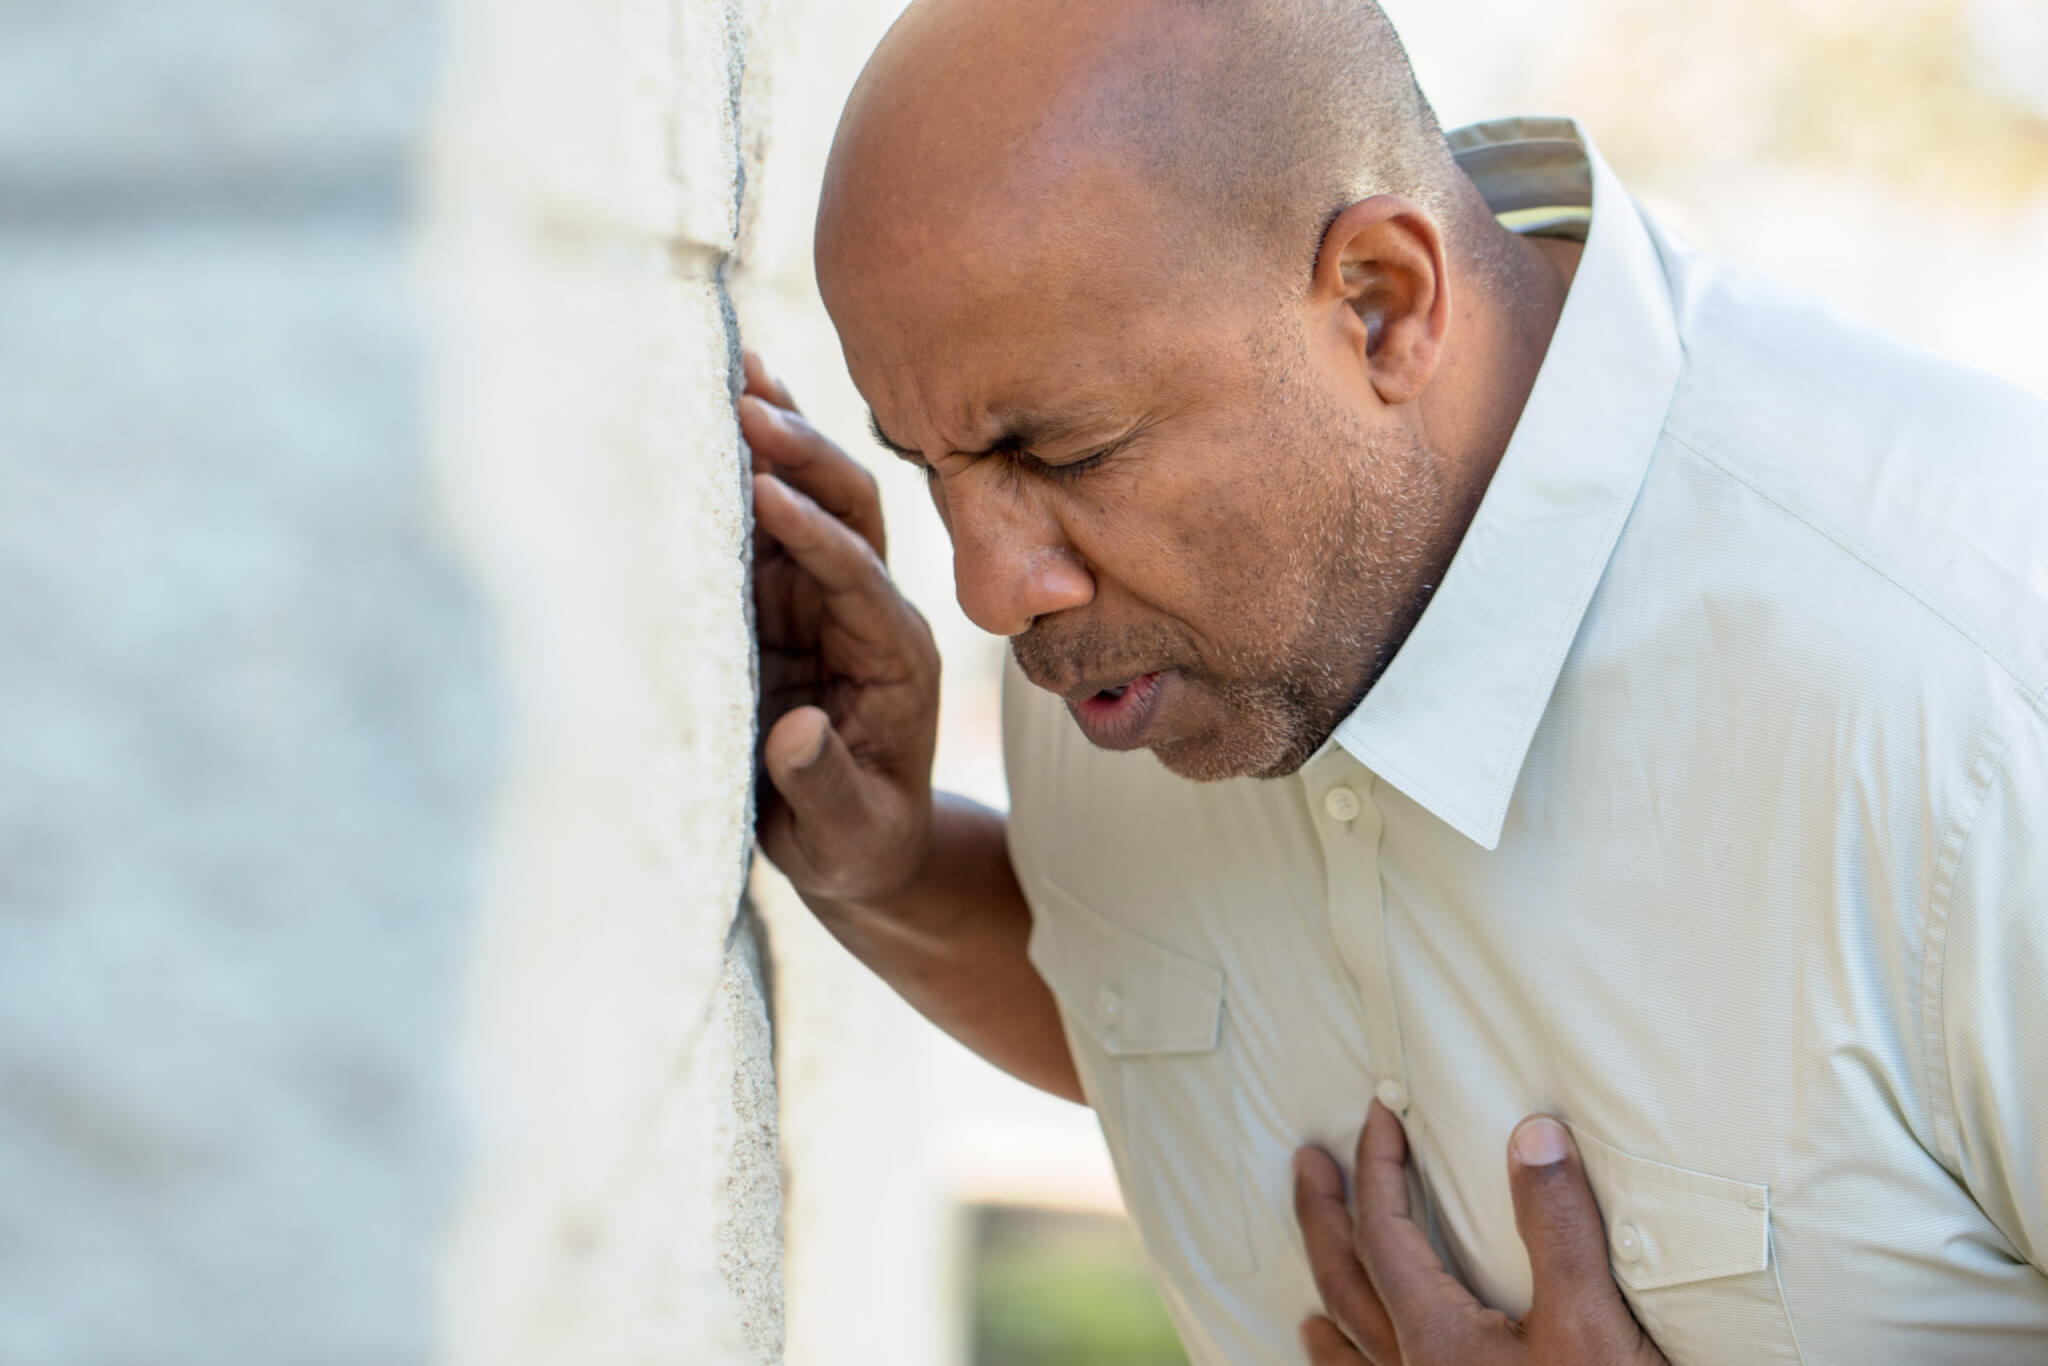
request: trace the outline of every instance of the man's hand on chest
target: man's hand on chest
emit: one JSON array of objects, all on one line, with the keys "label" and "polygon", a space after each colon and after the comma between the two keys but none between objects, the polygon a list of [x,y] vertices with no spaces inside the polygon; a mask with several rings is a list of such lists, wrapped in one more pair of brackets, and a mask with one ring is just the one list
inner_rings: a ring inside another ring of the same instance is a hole
[{"label": "man's hand on chest", "polygon": [[1510,1180],[1518,1229],[1529,1251],[1535,1294],[1529,1313],[1518,1321],[1483,1305],[1444,1266],[1409,1210],[1406,1137],[1395,1114],[1374,1103],[1357,1145],[1353,1202],[1347,1206],[1342,1173],[1331,1155],[1311,1146],[1296,1153],[1295,1206],[1316,1284],[1330,1317],[1313,1317],[1301,1326],[1310,1366],[1663,1366],[1665,1359],[1632,1316],[1610,1272],[1604,1227],[1580,1159],[1563,1126],[1545,1116],[1523,1121],[1510,1141]]}]

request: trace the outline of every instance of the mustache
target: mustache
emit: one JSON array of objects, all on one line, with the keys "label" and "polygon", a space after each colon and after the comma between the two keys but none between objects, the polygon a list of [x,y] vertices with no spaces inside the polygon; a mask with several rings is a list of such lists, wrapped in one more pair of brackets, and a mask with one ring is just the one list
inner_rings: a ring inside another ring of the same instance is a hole
[{"label": "mustache", "polygon": [[1011,649],[1021,671],[1036,687],[1063,693],[1082,680],[1125,674],[1132,676],[1175,666],[1193,674],[1194,656],[1186,640],[1156,623],[1117,628],[1099,623],[1073,623],[1049,619],[1035,623],[1028,631],[1010,638]]}]

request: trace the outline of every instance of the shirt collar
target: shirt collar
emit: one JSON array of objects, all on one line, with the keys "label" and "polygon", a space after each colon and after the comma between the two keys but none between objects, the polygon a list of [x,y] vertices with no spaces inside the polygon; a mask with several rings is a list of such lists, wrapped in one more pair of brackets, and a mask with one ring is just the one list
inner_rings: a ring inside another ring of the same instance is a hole
[{"label": "shirt collar", "polygon": [[1332,742],[1461,833],[1490,851],[1497,846],[1528,748],[1641,483],[1676,389],[1681,355],[1671,297],[1658,252],[1634,203],[1577,125],[1566,119],[1513,119],[1461,129],[1449,136],[1454,153],[1503,220],[1526,231],[1554,231],[1591,210],[1586,245],[1551,343],[1516,430],[1447,574],[1418,623],[1369,694],[1337,729]]}]

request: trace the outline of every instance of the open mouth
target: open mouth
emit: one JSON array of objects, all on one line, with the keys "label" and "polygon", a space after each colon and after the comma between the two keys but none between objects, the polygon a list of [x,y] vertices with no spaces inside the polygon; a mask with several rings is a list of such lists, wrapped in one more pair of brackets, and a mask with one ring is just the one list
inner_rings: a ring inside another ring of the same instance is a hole
[{"label": "open mouth", "polygon": [[1126,683],[1104,688],[1069,705],[1071,712],[1091,742],[1102,748],[1119,750],[1135,748],[1143,744],[1155,713],[1164,675],[1158,671],[1136,677]]}]

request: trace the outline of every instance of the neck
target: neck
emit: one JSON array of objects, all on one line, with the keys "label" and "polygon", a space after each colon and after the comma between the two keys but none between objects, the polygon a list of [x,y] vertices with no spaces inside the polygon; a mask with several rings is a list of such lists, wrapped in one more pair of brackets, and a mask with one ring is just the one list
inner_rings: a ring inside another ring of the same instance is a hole
[{"label": "neck", "polygon": [[1454,472],[1455,524],[1460,540],[1511,440],[1550,345],[1581,253],[1581,244],[1567,240],[1524,238],[1489,223],[1489,239],[1454,270],[1452,296],[1459,315],[1440,377],[1423,405],[1431,443]]}]

